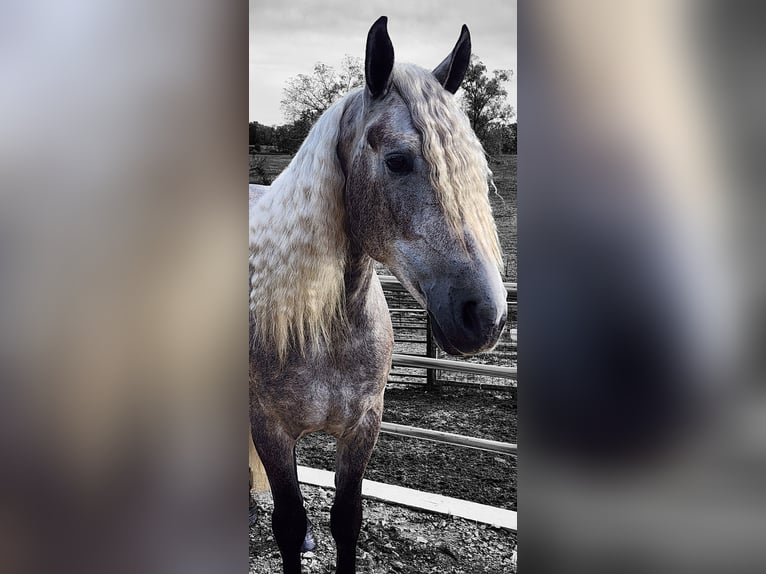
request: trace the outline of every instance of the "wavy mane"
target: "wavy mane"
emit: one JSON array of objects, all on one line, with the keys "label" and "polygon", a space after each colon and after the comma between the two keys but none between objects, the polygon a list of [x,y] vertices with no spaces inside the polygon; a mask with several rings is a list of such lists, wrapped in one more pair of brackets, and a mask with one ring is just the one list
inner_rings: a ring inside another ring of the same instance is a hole
[{"label": "wavy mane", "polygon": [[303,352],[308,342],[315,346],[323,342],[329,343],[335,326],[345,324],[344,303],[344,276],[348,241],[344,229],[343,189],[345,181],[337,154],[337,147],[341,120],[349,95],[331,106],[316,122],[295,157],[264,194],[250,207],[249,224],[250,264],[250,308],[254,323],[256,341],[267,341],[274,346],[280,360],[284,360],[291,341]]},{"label": "wavy mane", "polygon": [[409,108],[415,126],[422,136],[422,153],[430,169],[429,177],[443,208],[447,220],[457,237],[464,241],[463,225],[473,230],[480,248],[489,259],[502,267],[502,255],[488,195],[488,185],[492,177],[483,148],[471,127],[467,116],[461,109],[456,98],[441,86],[430,71],[411,64],[398,64],[394,66],[392,79],[393,84]]}]

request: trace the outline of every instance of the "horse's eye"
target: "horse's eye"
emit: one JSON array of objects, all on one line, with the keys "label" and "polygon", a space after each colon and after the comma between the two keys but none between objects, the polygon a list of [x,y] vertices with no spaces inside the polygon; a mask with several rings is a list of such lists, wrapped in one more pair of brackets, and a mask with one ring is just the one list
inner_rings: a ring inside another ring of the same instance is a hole
[{"label": "horse's eye", "polygon": [[390,171],[397,174],[403,174],[411,172],[413,168],[411,156],[403,154],[391,154],[386,158],[385,163]]}]

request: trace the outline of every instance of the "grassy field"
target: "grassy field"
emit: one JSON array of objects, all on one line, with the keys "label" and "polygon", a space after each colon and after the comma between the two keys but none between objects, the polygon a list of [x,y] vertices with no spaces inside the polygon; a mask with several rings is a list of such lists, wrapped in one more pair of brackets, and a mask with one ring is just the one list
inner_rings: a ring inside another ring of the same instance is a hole
[{"label": "grassy field", "polygon": [[[490,189],[490,199],[504,256],[505,263],[504,276],[507,281],[517,281],[517,250],[516,246],[517,218],[517,187],[516,183],[517,167],[517,155],[500,155],[490,160],[490,167],[493,173],[497,193]],[[291,156],[285,155],[256,154],[250,156],[249,169],[249,183],[271,183],[289,163]]]}]

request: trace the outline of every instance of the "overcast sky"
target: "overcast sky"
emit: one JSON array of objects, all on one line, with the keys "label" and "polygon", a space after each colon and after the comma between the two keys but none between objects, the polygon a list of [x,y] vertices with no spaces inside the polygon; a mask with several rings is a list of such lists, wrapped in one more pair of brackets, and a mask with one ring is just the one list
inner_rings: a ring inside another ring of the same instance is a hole
[{"label": "overcast sky", "polygon": [[516,0],[374,0],[363,2],[348,0],[249,0],[249,120],[269,125],[286,123],[279,106],[286,79],[301,73],[310,73],[315,63],[320,61],[337,68],[346,54],[363,58],[367,32],[378,16],[388,16],[388,29],[394,48],[396,60],[415,63],[431,69],[450,53],[458,37],[462,23],[470,28],[473,50],[490,69],[513,69],[514,75],[508,86],[509,101],[516,109]]}]

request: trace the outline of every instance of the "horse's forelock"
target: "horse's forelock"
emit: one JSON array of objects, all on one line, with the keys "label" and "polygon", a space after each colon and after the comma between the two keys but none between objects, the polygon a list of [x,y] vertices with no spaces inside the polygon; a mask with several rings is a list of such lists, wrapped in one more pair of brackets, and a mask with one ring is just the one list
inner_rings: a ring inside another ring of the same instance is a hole
[{"label": "horse's forelock", "polygon": [[463,224],[472,230],[480,249],[492,260],[501,265],[502,257],[488,195],[488,186],[492,179],[492,173],[488,165],[484,151],[457,99],[442,87],[430,71],[410,64],[398,64],[394,67],[393,84],[409,109],[415,126],[422,138],[422,151],[424,159],[429,167],[429,178],[440,202],[449,225],[460,241],[464,243]]}]

